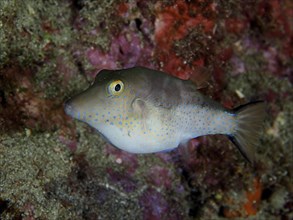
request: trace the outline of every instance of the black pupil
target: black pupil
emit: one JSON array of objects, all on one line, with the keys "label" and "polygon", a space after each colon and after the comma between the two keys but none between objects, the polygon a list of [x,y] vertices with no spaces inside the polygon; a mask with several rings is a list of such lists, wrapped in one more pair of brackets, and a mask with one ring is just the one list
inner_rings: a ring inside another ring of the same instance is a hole
[{"label": "black pupil", "polygon": [[114,89],[115,89],[116,92],[120,91],[121,87],[121,85],[119,84],[117,84]]}]

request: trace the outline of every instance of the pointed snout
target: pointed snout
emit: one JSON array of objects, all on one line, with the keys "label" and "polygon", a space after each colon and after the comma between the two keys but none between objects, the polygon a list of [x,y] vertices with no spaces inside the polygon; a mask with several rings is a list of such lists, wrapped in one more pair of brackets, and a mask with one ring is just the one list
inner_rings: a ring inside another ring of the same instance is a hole
[{"label": "pointed snout", "polygon": [[94,106],[96,103],[95,101],[96,99],[92,90],[89,89],[71,98],[64,103],[64,110],[66,114],[74,118],[84,121],[86,121],[88,117],[91,117],[94,107]]},{"label": "pointed snout", "polygon": [[99,99],[99,94],[103,94],[98,90],[100,88],[94,85],[96,84],[93,84],[92,86],[80,93],[72,97],[64,103],[64,109],[65,113],[73,118],[89,123],[87,122],[91,121],[94,117],[94,115],[98,114],[99,111],[102,107],[101,103],[104,103]]},{"label": "pointed snout", "polygon": [[73,106],[72,103],[71,99],[67,100],[64,104],[64,110],[67,115],[72,116],[73,116],[75,111]]}]

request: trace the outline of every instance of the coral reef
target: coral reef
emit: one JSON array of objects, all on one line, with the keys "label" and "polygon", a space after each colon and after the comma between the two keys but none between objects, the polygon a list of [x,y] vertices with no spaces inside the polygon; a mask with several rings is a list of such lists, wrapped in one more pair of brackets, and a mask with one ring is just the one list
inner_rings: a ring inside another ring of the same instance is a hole
[{"label": "coral reef", "polygon": [[[252,219],[279,219],[288,220],[293,218],[293,145],[292,128],[293,96],[293,5],[292,1],[266,0],[244,1],[203,0],[185,1],[181,0],[161,1],[152,0],[112,1],[57,0],[41,1],[19,1],[1,0],[0,5],[0,219]],[[226,137],[220,135],[203,137],[192,140],[188,145],[167,153],[136,155],[121,151],[108,144],[99,134],[84,124],[68,118],[63,111],[63,103],[70,96],[85,89],[92,81],[100,69],[126,68],[139,65],[165,71],[180,78],[199,82],[208,77],[207,84],[200,90],[229,109],[252,100],[263,99],[267,104],[267,114],[262,135],[257,148],[258,162],[253,166],[245,161]]]}]

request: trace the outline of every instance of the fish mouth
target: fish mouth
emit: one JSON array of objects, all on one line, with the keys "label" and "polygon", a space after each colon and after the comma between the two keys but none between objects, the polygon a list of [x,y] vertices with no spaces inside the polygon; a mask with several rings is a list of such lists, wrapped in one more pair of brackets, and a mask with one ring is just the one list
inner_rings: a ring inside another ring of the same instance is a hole
[{"label": "fish mouth", "polygon": [[71,100],[67,100],[64,104],[64,110],[66,114],[73,117],[75,112],[76,112],[76,111],[71,102]]}]

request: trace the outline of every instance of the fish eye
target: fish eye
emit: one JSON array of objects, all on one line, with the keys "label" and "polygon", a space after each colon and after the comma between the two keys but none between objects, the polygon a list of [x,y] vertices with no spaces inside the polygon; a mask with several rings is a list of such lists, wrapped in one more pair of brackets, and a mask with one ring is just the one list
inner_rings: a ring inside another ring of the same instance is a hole
[{"label": "fish eye", "polygon": [[108,89],[109,94],[114,95],[118,95],[122,93],[124,89],[124,83],[120,80],[116,80],[114,81],[113,81],[109,84]]},{"label": "fish eye", "polygon": [[116,92],[119,92],[121,88],[121,85],[120,84],[116,84],[114,89],[115,89]]}]

